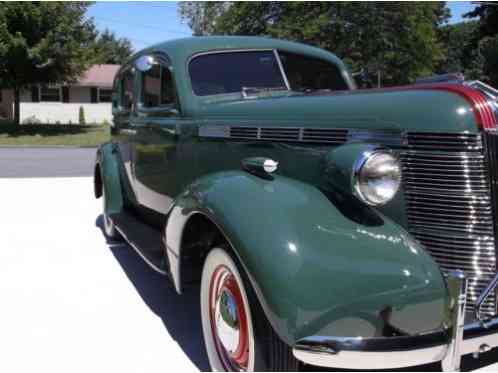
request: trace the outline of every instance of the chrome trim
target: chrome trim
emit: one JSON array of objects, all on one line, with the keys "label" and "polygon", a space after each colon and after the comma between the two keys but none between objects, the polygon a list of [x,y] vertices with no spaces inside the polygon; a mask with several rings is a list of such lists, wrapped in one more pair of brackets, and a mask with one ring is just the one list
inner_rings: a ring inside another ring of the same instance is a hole
[{"label": "chrome trim", "polygon": [[375,156],[382,153],[387,154],[393,157],[397,162],[399,166],[399,170],[401,171],[401,165],[398,159],[392,151],[386,148],[373,145],[371,145],[357,158],[353,165],[351,184],[351,188],[354,195],[362,201],[367,204],[373,206],[380,206],[385,204],[392,200],[397,193],[401,185],[401,179],[399,179],[398,188],[390,199],[386,200],[381,203],[374,203],[371,201],[362,193],[360,185],[360,176],[363,168],[367,162]]},{"label": "chrome trim", "polygon": [[273,52],[277,61],[277,63],[281,72],[283,78],[286,86],[288,90],[291,90],[291,86],[290,85],[282,63],[278,52],[276,49],[273,49]]},{"label": "chrome trim", "polygon": [[293,347],[293,353],[296,358],[302,362],[316,366],[340,369],[352,369],[371,370],[372,368],[381,369],[391,369],[408,367],[425,363],[431,363],[439,361],[445,356],[447,349],[447,345],[441,345],[418,349],[382,351],[360,351],[354,350],[334,351],[327,348],[321,348],[317,346],[311,347],[306,346],[304,342]]},{"label": "chrome trim", "polygon": [[484,290],[479,297],[475,305],[475,316],[477,320],[484,321],[485,317],[484,319],[481,314],[483,305],[487,298],[494,292],[498,285],[498,272],[493,279]]},{"label": "chrome trim", "polygon": [[467,287],[467,282],[464,273],[457,269],[456,271],[452,271],[447,274],[447,285],[450,298],[450,324],[451,336],[446,356],[442,361],[442,365],[443,371],[460,371],[461,355],[461,345],[463,341],[464,322],[465,314]]},{"label": "chrome trim", "polygon": [[498,346],[498,317],[490,320],[486,324],[476,322],[464,325],[467,284],[465,276],[462,271],[452,271],[446,275],[447,286],[450,296],[450,309],[447,328],[422,334],[410,336],[382,337],[363,338],[359,337],[335,337],[313,336],[301,339],[293,346],[293,354],[299,360],[308,364],[325,367],[343,369],[390,369],[401,368],[437,362],[441,362],[444,371],[458,371],[460,368],[461,356],[471,354],[475,357]]}]

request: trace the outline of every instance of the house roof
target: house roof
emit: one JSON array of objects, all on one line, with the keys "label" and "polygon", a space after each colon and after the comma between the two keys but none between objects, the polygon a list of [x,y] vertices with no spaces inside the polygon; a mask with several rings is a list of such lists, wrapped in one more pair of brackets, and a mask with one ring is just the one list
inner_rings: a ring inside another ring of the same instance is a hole
[{"label": "house roof", "polygon": [[92,86],[97,87],[112,88],[114,78],[121,65],[103,64],[91,66],[78,80],[75,85],[80,86]]}]

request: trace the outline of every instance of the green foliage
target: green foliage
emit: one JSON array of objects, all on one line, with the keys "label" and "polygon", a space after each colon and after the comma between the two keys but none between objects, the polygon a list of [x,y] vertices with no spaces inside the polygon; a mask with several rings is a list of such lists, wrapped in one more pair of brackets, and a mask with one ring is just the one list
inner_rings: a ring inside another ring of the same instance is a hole
[{"label": "green foliage", "polygon": [[79,108],[79,123],[80,125],[84,125],[86,124],[84,108],[81,105]]},{"label": "green foliage", "polygon": [[493,86],[498,87],[498,3],[486,2],[478,6],[471,12],[465,15],[467,18],[479,17],[478,28],[474,34],[472,42],[476,47],[476,54],[480,63],[479,72],[475,78],[485,81]]},{"label": "green foliage", "polygon": [[187,22],[187,23],[192,30],[194,36],[212,35],[215,32],[214,27],[218,17],[222,14],[229,5],[229,3],[216,1],[208,2],[203,2],[181,1],[178,5],[178,12],[181,19]]},{"label": "green foliage", "polygon": [[405,3],[361,2],[270,2],[200,2],[194,3],[188,2],[180,4],[180,14],[198,35],[220,34],[231,35],[262,35],[308,43],[331,51],[340,57],[355,70],[366,68],[372,80],[380,70],[384,86],[408,83],[421,76],[431,75],[444,58],[443,52],[444,48],[439,39],[438,26],[444,23],[450,14],[443,2],[409,2]]},{"label": "green foliage", "polygon": [[446,49],[445,54],[445,58],[441,63],[438,69],[439,73],[463,72],[467,79],[482,79],[484,59],[479,53],[478,43],[475,39],[479,26],[478,21],[469,21],[445,26],[441,28],[440,35]]},{"label": "green foliage", "polygon": [[0,9],[0,86],[14,89],[15,99],[15,121],[19,124],[19,96],[20,90],[32,84],[39,83],[46,83],[69,82],[75,79],[93,63],[94,52],[92,46],[96,34],[93,22],[85,20],[84,14],[90,4],[85,2],[2,2]]},{"label": "green foliage", "polygon": [[95,47],[98,63],[107,64],[124,64],[127,59],[133,54],[133,48],[130,40],[126,38],[117,38],[115,34],[107,29],[100,34],[98,36],[95,42]]}]

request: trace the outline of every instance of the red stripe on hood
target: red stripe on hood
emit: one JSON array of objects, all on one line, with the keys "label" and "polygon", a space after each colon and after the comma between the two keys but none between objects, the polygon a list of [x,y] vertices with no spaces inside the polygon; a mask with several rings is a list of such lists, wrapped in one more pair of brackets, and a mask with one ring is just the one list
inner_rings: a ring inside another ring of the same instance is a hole
[{"label": "red stripe on hood", "polygon": [[493,110],[485,95],[478,90],[462,84],[450,83],[432,83],[430,84],[421,84],[405,86],[383,88],[379,89],[369,89],[364,91],[375,92],[383,92],[411,90],[435,90],[451,92],[462,97],[472,106],[476,122],[480,129],[489,130],[497,127],[498,118],[496,118]]}]

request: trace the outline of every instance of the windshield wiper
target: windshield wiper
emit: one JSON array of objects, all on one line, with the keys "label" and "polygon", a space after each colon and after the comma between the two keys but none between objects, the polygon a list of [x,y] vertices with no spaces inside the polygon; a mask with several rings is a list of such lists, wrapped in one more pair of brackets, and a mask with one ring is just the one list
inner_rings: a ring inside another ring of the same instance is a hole
[{"label": "windshield wiper", "polygon": [[242,87],[242,91],[241,92],[243,97],[246,98],[255,98],[260,96],[261,95],[269,94],[270,93],[276,91],[288,90],[287,87],[283,86],[278,86],[280,87]]},{"label": "windshield wiper", "polygon": [[329,92],[332,90],[330,89],[311,88],[307,87],[298,87],[300,88],[296,88],[292,89],[293,91],[306,94],[310,94],[318,92]]}]

